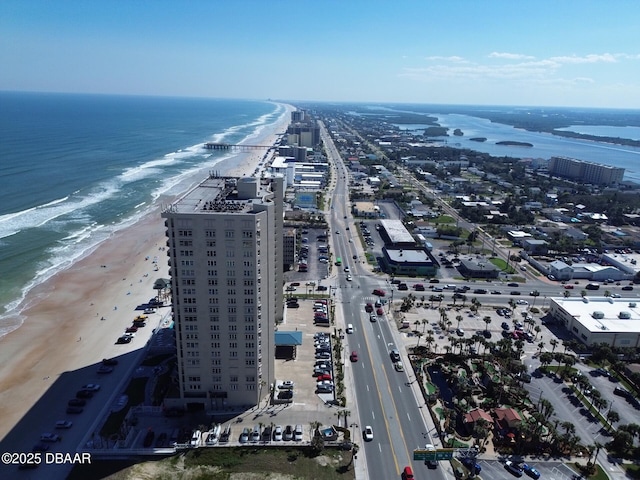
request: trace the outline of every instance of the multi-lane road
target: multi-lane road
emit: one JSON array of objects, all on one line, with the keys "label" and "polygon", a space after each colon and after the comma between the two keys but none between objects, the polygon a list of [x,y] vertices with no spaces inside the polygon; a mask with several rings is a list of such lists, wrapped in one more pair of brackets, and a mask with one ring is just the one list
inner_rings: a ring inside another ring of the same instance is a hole
[{"label": "multi-lane road", "polygon": [[[337,289],[335,298],[345,323],[354,324],[354,333],[347,335],[347,353],[356,351],[360,360],[349,364],[352,371],[358,414],[357,428],[353,427],[360,437],[359,443],[364,450],[369,478],[400,478],[401,471],[407,465],[412,465],[416,473],[427,469],[423,462],[413,462],[413,449],[424,448],[426,443],[432,443],[423,416],[422,408],[425,401],[416,397],[410,383],[411,370],[400,372],[395,370],[390,355],[392,349],[404,350],[396,341],[397,333],[382,315],[373,323],[364,309],[366,303],[373,303],[377,298],[372,294],[373,288],[379,288],[384,281],[379,277],[370,276],[370,272],[358,261],[352,260],[354,256],[361,259],[363,254],[349,213],[348,175],[332,142],[328,139],[325,143],[330,161],[334,166],[335,183],[331,198],[330,224],[335,257],[340,256],[350,268],[353,279],[348,288]],[[373,441],[364,441],[362,434],[365,426],[371,426],[374,432]],[[444,473],[439,469],[430,473],[431,478],[445,478]],[[327,138],[326,130],[322,127],[323,136]]]}]

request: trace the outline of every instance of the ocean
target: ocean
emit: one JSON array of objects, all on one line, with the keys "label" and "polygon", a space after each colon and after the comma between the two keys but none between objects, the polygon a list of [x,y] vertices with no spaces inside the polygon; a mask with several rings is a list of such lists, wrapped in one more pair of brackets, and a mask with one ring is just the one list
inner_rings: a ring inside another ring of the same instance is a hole
[{"label": "ocean", "polygon": [[114,232],[134,222],[155,206],[158,199],[178,195],[211,172],[234,164],[234,153],[206,150],[202,146],[204,142],[247,143],[266,127],[278,121],[286,111],[284,105],[266,101],[125,96],[0,92],[0,301],[0,336],[20,325],[11,321],[29,290],[75,262]]}]

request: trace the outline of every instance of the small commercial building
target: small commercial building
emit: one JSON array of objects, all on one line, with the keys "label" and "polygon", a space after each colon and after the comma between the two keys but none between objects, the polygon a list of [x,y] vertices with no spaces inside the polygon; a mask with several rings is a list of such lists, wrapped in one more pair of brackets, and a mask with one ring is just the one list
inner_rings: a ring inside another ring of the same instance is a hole
[{"label": "small commercial building", "polygon": [[380,223],[381,224],[380,235],[387,246],[398,247],[405,247],[410,248],[416,245],[414,237],[406,228],[401,220],[381,220]]},{"label": "small commercial building", "polygon": [[604,343],[610,346],[640,348],[640,299],[628,299],[605,297],[590,297],[586,296],[582,298],[551,298],[549,314],[556,321],[560,323],[579,340],[587,345],[594,345]]},{"label": "small commercial building", "polygon": [[476,262],[469,260],[462,260],[458,267],[458,271],[466,278],[496,278],[499,276],[500,270],[493,264],[489,262]]},{"label": "small commercial building", "polygon": [[382,252],[382,257],[380,263],[382,270],[389,274],[398,275],[424,277],[436,276],[439,269],[439,264],[430,252],[425,248],[415,248],[403,249],[383,247]]}]

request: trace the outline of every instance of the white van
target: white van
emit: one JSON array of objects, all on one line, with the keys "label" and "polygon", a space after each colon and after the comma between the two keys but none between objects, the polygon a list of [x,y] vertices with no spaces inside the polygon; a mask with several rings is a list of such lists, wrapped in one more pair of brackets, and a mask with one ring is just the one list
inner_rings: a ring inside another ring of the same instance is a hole
[{"label": "white van", "polygon": [[353,326],[352,324],[348,324],[346,329],[346,333],[349,334],[353,333],[354,329],[353,330]]}]

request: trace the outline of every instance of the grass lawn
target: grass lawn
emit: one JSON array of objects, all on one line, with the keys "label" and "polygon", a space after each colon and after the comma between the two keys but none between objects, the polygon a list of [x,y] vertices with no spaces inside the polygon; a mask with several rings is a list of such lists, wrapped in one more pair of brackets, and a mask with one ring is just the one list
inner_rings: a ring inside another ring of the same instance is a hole
[{"label": "grass lawn", "polygon": [[506,261],[500,258],[494,257],[496,258],[491,258],[489,261],[502,271],[505,271],[510,274],[515,273],[515,271],[512,266],[507,267],[507,265]]},{"label": "grass lawn", "polygon": [[440,215],[440,216],[436,218],[431,220],[430,223],[435,224],[447,224],[456,222],[454,218],[448,215]]},{"label": "grass lawn", "polygon": [[313,456],[310,448],[296,447],[262,448],[258,447],[246,447],[242,448],[203,448],[172,456],[167,458],[141,462],[137,460],[131,461],[95,461],[90,465],[78,465],[68,478],[75,480],[90,478],[106,478],[115,480],[137,478],[172,479],[201,479],[224,480],[231,478],[249,478],[254,480],[278,478],[278,474],[301,480],[325,479],[330,480],[353,480],[355,476],[353,464],[348,467],[351,457],[351,452],[334,449],[325,449],[317,456]]},{"label": "grass lawn", "polygon": [[321,454],[322,459],[312,456],[311,449],[285,447],[283,448],[232,448],[220,453],[219,449],[200,449],[189,452],[185,455],[185,466],[192,466],[207,465],[220,466],[230,473],[251,472],[266,472],[287,474],[299,479],[331,479],[354,478],[354,469],[346,470],[346,466],[351,458],[351,453],[332,449],[325,449]]}]

